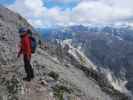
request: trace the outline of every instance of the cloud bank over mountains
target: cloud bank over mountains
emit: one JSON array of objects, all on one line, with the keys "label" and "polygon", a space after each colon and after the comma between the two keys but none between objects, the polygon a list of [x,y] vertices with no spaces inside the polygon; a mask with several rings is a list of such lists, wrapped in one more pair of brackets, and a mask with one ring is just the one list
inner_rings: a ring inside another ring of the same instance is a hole
[{"label": "cloud bank over mountains", "polygon": [[[133,5],[133,0],[47,0],[47,3],[49,3],[49,5],[53,5],[50,3],[57,3],[57,6],[55,5],[51,7],[50,8],[46,6],[47,4],[42,0],[17,0],[12,4],[8,5],[8,8],[14,11],[19,13],[25,17],[32,25],[38,28],[43,27],[50,27],[58,25],[63,25],[65,26],[70,25],[81,24],[85,25],[90,24],[109,24],[116,23],[114,24],[127,23],[133,25],[133,8],[132,3]],[[65,9],[60,6],[58,6],[59,2],[61,4],[67,4],[67,7],[66,5]],[[71,4],[75,3],[77,4],[73,7],[68,5]]]}]

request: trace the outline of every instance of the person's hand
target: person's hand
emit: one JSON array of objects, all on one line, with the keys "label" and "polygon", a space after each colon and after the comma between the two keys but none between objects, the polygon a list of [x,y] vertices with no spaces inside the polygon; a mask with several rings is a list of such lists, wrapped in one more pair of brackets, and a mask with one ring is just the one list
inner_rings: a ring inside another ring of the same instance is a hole
[{"label": "person's hand", "polygon": [[20,52],[17,56],[18,59],[20,56]]},{"label": "person's hand", "polygon": [[19,58],[22,53],[22,49],[20,49],[20,51],[18,53],[17,58]]}]

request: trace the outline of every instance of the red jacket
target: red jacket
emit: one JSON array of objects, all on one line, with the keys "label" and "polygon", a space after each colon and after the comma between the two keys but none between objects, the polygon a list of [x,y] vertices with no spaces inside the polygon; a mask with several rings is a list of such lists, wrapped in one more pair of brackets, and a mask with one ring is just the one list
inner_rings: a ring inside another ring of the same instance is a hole
[{"label": "red jacket", "polygon": [[21,48],[19,54],[21,54],[26,55],[30,60],[32,52],[31,45],[31,41],[29,35],[26,33],[25,32],[21,39],[21,47],[20,45]]}]

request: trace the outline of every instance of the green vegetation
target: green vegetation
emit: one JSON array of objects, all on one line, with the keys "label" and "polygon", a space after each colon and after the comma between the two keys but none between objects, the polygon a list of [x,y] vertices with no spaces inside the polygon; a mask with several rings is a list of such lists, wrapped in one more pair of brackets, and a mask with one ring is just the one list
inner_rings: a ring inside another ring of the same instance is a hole
[{"label": "green vegetation", "polygon": [[49,76],[56,80],[58,80],[59,76],[60,75],[55,72],[51,71],[52,72],[48,73]]},{"label": "green vegetation", "polygon": [[20,89],[21,85],[20,85],[18,80],[17,80],[15,76],[14,76],[9,80],[4,79],[1,81],[1,85],[3,85],[6,89],[8,93],[4,95],[8,97],[6,98],[9,100],[18,100],[18,90]]},{"label": "green vegetation", "polygon": [[57,99],[58,100],[64,100],[63,96],[65,92],[66,93],[70,94],[74,91],[73,90],[68,88],[68,87],[61,85],[55,85],[57,86],[53,87],[54,95]]}]

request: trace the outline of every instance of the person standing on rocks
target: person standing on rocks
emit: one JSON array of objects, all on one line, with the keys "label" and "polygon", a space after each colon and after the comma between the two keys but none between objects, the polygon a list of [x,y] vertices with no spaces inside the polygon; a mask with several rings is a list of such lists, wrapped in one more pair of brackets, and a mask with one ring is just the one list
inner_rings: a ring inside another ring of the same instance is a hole
[{"label": "person standing on rocks", "polygon": [[21,40],[20,45],[20,51],[18,53],[18,57],[17,55],[18,59],[22,53],[23,54],[23,58],[25,71],[27,75],[27,76],[22,79],[25,81],[30,81],[34,78],[34,74],[33,69],[30,62],[31,60],[32,50],[31,46],[31,42],[30,35],[28,33],[27,29],[23,28],[19,29],[19,31]]}]

